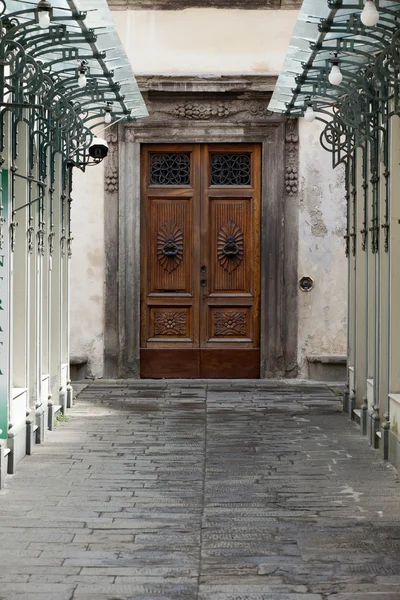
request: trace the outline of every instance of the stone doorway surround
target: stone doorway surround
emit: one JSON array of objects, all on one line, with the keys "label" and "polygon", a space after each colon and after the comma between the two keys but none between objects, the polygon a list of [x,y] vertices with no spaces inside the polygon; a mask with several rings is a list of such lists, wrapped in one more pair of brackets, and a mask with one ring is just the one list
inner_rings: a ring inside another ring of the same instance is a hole
[{"label": "stone doorway surround", "polygon": [[141,145],[155,143],[262,143],[261,248],[261,378],[297,377],[297,333],[298,327],[297,304],[298,220],[298,143],[297,120],[287,119],[268,110],[268,102],[276,82],[276,76],[254,75],[248,76],[141,76],[137,78],[149,111],[149,118],[137,122],[120,124],[111,129],[108,135],[109,151],[105,175],[105,337],[104,376],[108,378],[140,378],[140,267]]}]

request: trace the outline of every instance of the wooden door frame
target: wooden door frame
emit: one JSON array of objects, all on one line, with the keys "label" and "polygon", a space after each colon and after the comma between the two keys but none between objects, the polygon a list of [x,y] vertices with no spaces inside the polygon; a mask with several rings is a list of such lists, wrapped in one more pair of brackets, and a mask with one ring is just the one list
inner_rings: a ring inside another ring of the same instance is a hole
[{"label": "wooden door frame", "polygon": [[[226,81],[197,78],[188,97],[188,81],[181,81],[181,88],[175,81],[172,95],[170,78],[165,77],[161,82],[145,79],[150,118],[136,123],[121,124],[113,128],[108,136],[110,151],[105,176],[105,246],[106,252],[105,289],[104,377],[140,378],[140,278],[141,146],[151,144],[259,143],[262,147],[261,184],[261,361],[260,370],[261,378],[292,377],[297,376],[297,307],[298,181],[297,177],[298,147],[297,122],[269,112],[267,108],[269,96],[265,81],[257,81],[260,91],[246,77],[243,85],[251,89],[243,99],[243,89],[237,92],[237,76],[232,83],[233,91]],[[216,87],[220,86],[221,92],[216,93]]]}]

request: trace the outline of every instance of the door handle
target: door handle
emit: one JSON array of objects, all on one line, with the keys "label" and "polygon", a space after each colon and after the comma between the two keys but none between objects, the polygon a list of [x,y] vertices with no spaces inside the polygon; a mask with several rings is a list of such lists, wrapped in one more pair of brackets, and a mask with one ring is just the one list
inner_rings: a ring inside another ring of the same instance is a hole
[{"label": "door handle", "polygon": [[204,279],[202,279],[200,283],[200,284],[202,287],[206,287],[207,285],[207,281]]},{"label": "door handle", "polygon": [[206,273],[207,271],[207,266],[204,265],[200,267],[202,268],[200,269],[202,273]]}]

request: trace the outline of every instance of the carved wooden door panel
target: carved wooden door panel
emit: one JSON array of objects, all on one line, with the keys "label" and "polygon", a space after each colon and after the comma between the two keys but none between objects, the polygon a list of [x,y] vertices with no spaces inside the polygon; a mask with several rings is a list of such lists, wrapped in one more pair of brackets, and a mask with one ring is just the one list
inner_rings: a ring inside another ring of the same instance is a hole
[{"label": "carved wooden door panel", "polygon": [[200,204],[198,200],[198,192],[200,185],[200,147],[196,145],[162,146],[146,146],[142,155],[143,192],[141,234],[141,377],[199,377],[199,293],[200,283],[198,275],[200,244]]},{"label": "carved wooden door panel", "polygon": [[202,147],[202,213],[201,268],[203,272],[200,311],[200,321],[201,369],[203,377],[258,378],[260,373],[259,334],[260,256],[260,147],[256,145],[234,145],[208,145]]},{"label": "carved wooden door panel", "polygon": [[259,377],[259,262],[260,148],[256,145],[150,145],[143,149],[142,162],[141,289],[141,376],[180,378],[216,377],[226,378]]}]

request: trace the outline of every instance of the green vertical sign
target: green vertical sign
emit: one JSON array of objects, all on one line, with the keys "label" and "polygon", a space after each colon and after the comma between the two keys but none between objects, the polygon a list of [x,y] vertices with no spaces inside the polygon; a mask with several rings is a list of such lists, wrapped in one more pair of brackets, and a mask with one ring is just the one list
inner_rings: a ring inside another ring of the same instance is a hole
[{"label": "green vertical sign", "polygon": [[8,425],[8,404],[9,344],[9,237],[8,214],[8,171],[2,169],[1,176],[2,197],[0,198],[3,208],[0,214],[0,219],[2,219],[2,227],[0,231],[3,235],[3,242],[0,251],[0,439],[7,439]]}]

